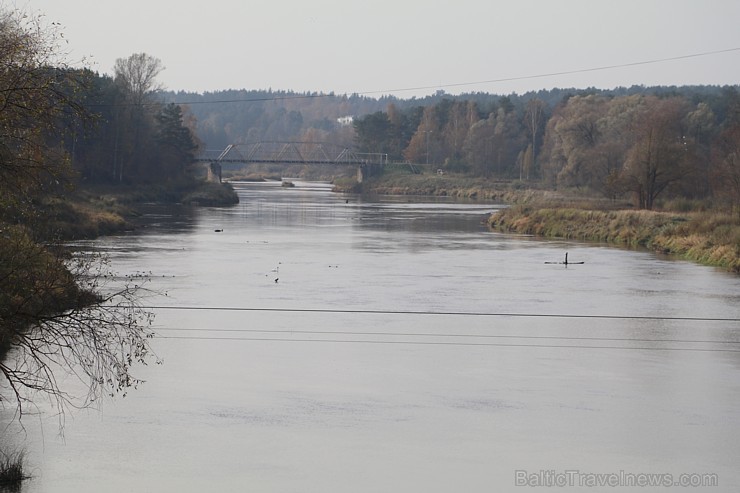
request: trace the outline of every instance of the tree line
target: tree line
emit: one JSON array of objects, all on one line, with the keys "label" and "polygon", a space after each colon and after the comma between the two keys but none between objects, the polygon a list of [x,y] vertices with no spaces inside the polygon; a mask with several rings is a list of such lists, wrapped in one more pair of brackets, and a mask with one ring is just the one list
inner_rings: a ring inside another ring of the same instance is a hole
[{"label": "tree line", "polygon": [[181,106],[174,104],[161,104],[156,94],[159,89],[156,77],[164,69],[160,60],[143,52],[116,60],[113,77],[84,70],[72,70],[66,77],[75,83],[74,89],[84,114],[72,116],[72,122],[60,122],[61,126],[71,127],[65,138],[65,151],[69,154],[70,164],[83,180],[94,182],[131,184],[148,183],[165,183],[186,180],[192,176],[192,163],[198,146],[193,117]]},{"label": "tree line", "polygon": [[195,119],[195,131],[207,149],[224,149],[227,145],[269,141],[327,142],[339,145],[352,145],[354,135],[351,127],[339,125],[337,120],[343,117],[370,113],[386,108],[385,100],[369,98],[358,95],[342,95],[315,93],[299,93],[277,90],[251,90],[241,89],[201,93],[163,91],[159,93],[160,100],[186,105]]},{"label": "tree line", "polygon": [[[150,315],[139,307],[142,278],[107,286],[112,278],[104,259],[86,255],[72,256],[49,235],[48,224],[53,213],[70,205],[65,201],[77,180],[133,184],[165,179],[165,175],[183,173],[192,160],[187,156],[194,148],[191,133],[183,124],[183,114],[178,107],[152,104],[153,83],[161,63],[146,55],[135,55],[116,64],[116,76],[111,78],[66,66],[60,58],[60,34],[54,26],[45,26],[39,17],[0,8],[0,377],[0,406],[15,406],[20,416],[33,396],[41,392],[58,406],[61,420],[65,407],[78,397],[77,405],[86,405],[106,395],[125,391],[139,382],[132,374],[133,365],[149,360]],[[65,374],[81,381],[89,393],[85,396],[70,396],[60,386]]]},{"label": "tree line", "polygon": [[[234,90],[206,93],[160,92],[161,100],[188,104],[192,123],[205,148],[224,149],[227,145],[263,141],[329,142],[365,152],[387,154],[390,161],[405,161],[497,180],[515,180],[540,186],[587,189],[611,198],[630,197],[637,207],[654,208],[657,198],[682,197],[740,203],[740,170],[736,157],[738,144],[738,95],[736,86],[669,86],[651,87],[636,86],[609,90],[556,89],[505,95],[478,93],[450,95],[441,90],[423,98],[400,99],[392,96],[373,98],[357,95]],[[352,126],[340,123],[340,117],[353,117]]]},{"label": "tree line", "polygon": [[503,180],[515,180],[561,188],[586,188],[612,198],[629,196],[639,208],[653,209],[659,197],[711,198],[740,204],[740,97],[735,86],[725,87],[639,88],[618,92],[591,90],[566,93],[553,105],[536,93],[516,98],[504,97],[482,102],[462,97],[444,98],[435,104],[401,109],[392,102],[383,110],[355,119],[356,142],[360,151],[387,153],[390,159],[430,165],[446,170]]}]

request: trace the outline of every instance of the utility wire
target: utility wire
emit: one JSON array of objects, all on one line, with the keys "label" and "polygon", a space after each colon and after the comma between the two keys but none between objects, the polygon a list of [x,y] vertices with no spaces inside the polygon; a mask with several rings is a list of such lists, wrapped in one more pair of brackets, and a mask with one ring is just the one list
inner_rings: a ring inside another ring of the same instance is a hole
[{"label": "utility wire", "polygon": [[278,329],[224,329],[202,328],[177,328],[153,327],[154,332],[195,332],[218,333],[256,333],[279,334],[307,334],[324,335],[383,336],[408,337],[470,338],[519,339],[546,340],[608,341],[623,342],[660,342],[683,343],[712,344],[721,344],[725,345],[740,344],[740,341],[700,340],[686,339],[625,338],[611,337],[579,336],[548,336],[503,334],[435,333],[372,331],[333,331]]},{"label": "utility wire", "polygon": [[[740,51],[739,47],[690,54],[625,63],[578,69],[493,79],[479,81],[454,83],[429,86],[422,86],[369,91],[352,93],[354,95],[363,96],[379,94],[388,94],[394,92],[403,92],[490,84],[559,76],[608,70],[661,63],[715,55]],[[163,104],[197,105],[208,104],[223,104],[253,102],[261,102],[300,99],[310,99],[343,96],[331,93],[299,94],[291,94],[280,96],[275,96],[248,98],[240,98],[213,100],[153,102],[109,104],[92,104],[87,107],[106,107],[149,106]]]},{"label": "utility wire", "polygon": [[468,82],[454,83],[435,86],[422,86],[418,87],[394,89],[383,91],[373,91],[358,93],[362,95],[393,92],[411,91],[476,85],[489,84],[558,76],[608,70],[660,63],[707,56],[725,53],[740,51],[740,48],[731,48],[677,56],[640,61],[621,64],[617,64],[595,67],[530,75],[486,80],[473,82]]},{"label": "utility wire", "polygon": [[[540,348],[567,349],[608,349],[662,351],[706,352],[740,353],[740,349],[725,347],[729,345],[738,345],[740,341],[724,341],[676,339],[630,338],[585,336],[539,336],[533,335],[428,333],[373,331],[339,331],[267,329],[220,329],[154,327],[155,338],[162,339],[200,341],[245,341],[311,343],[321,342],[325,343],[395,345],[450,346]],[[674,317],[599,315],[460,312],[451,312],[325,309],[247,308],[235,307],[149,306],[140,308],[147,309],[213,311],[307,313],[419,315],[514,317],[637,320],[736,322],[740,319],[726,318]],[[691,347],[664,347],[570,344],[549,344],[533,342],[467,342],[474,338],[485,339],[518,339],[528,341],[546,340],[555,341],[662,343],[685,344],[711,344],[726,346],[709,348]],[[163,335],[157,332],[192,332],[225,333],[281,334],[286,337],[223,336],[203,335]],[[306,338],[306,335],[329,336],[377,336],[383,339]],[[464,341],[428,341],[419,338],[458,338]],[[413,339],[401,340],[387,339],[390,337],[404,337]]]},{"label": "utility wire", "polygon": [[308,343],[336,343],[359,344],[394,345],[455,346],[496,347],[539,348],[582,349],[606,349],[629,350],[662,351],[708,352],[740,353],[740,349],[702,348],[670,347],[648,347],[614,346],[568,345],[505,343],[461,342],[439,341],[404,341],[382,340],[351,340],[347,339],[271,338],[243,337],[209,337],[187,336],[155,336],[156,338],[163,339],[195,340],[202,341],[254,341],[277,342]]},{"label": "utility wire", "polygon": [[296,308],[266,308],[211,306],[158,306],[153,305],[137,307],[146,310],[172,310],[195,311],[220,311],[253,312],[307,313],[354,314],[403,315],[448,316],[498,317],[541,318],[605,319],[614,320],[646,320],[669,321],[726,322],[740,322],[740,318],[698,317],[658,316],[623,315],[581,314],[527,313],[505,312],[471,312],[449,311],[419,311],[397,310],[348,309]]},{"label": "utility wire", "polygon": [[[259,341],[263,342],[326,343],[395,345],[504,347],[570,349],[608,349],[662,351],[708,352],[740,353],[740,349],[725,347],[729,345],[740,344],[740,341],[721,341],[678,339],[629,338],[585,336],[538,336],[532,335],[425,333],[374,331],[338,331],[266,329],[218,329],[154,327],[155,337],[159,339],[202,341]],[[245,307],[155,306],[141,306],[142,309],[163,310],[261,312],[345,314],[451,316],[522,317],[593,319],[726,322],[740,322],[739,318],[680,317],[558,314],[479,312],[451,312],[350,309],[249,308]],[[468,342],[473,338],[486,339],[515,339],[535,341],[540,340],[595,342],[615,342],[699,344],[726,345],[719,348],[626,346],[579,344],[557,344],[505,342]],[[157,332],[184,332],[282,334],[286,337],[273,337],[193,335],[163,335]],[[377,336],[381,339],[306,338],[305,335],[330,336]],[[444,341],[419,340],[425,338],[468,339],[461,341],[448,340]],[[403,337],[412,339],[402,340],[388,339],[388,337]]]}]

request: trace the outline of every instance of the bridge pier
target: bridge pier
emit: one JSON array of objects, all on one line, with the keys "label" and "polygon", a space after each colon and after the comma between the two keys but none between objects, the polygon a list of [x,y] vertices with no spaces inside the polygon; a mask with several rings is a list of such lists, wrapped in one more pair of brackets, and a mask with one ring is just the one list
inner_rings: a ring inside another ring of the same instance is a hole
[{"label": "bridge pier", "polygon": [[364,180],[373,176],[377,176],[381,174],[383,169],[383,165],[378,163],[364,163],[359,165],[357,172],[357,179],[358,183],[362,183]]},{"label": "bridge pier", "polygon": [[210,162],[207,171],[207,181],[209,182],[222,183],[222,168],[219,162]]}]

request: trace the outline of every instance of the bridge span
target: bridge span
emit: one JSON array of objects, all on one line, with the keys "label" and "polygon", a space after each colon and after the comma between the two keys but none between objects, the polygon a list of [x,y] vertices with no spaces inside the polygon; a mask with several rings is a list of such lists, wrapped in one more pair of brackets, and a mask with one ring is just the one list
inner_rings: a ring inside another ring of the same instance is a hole
[{"label": "bridge span", "polygon": [[195,159],[198,162],[209,163],[209,180],[221,181],[221,168],[224,163],[231,163],[247,165],[252,163],[281,164],[291,165],[295,164],[312,165],[343,165],[356,166],[358,170],[358,180],[362,181],[363,177],[382,172],[383,167],[388,164],[388,153],[357,153],[350,148],[328,143],[304,142],[285,142],[263,141],[247,144],[232,144],[221,150],[207,150]]}]

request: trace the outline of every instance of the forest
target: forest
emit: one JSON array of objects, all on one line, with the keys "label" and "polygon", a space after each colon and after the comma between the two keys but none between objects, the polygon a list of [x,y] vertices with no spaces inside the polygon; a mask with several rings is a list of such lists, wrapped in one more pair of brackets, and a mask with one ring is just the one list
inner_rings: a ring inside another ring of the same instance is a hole
[{"label": "forest", "polygon": [[188,114],[194,116],[196,132],[206,147],[217,149],[232,144],[271,141],[327,142],[354,147],[360,152],[387,153],[391,161],[427,164],[443,171],[560,189],[585,189],[609,198],[629,197],[638,208],[653,209],[658,198],[671,197],[712,200],[734,204],[740,203],[740,164],[737,157],[740,145],[740,98],[736,86],[633,87],[608,90],[553,89],[523,94],[495,95],[485,93],[450,95],[440,91],[431,96],[404,100],[389,96],[375,99],[357,95],[311,94],[265,91],[226,91],[203,94],[162,92],[162,100],[188,104]]},{"label": "forest", "polygon": [[[68,224],[78,225],[87,219],[77,208],[81,188],[91,185],[126,185],[128,191],[142,184],[188,182],[196,180],[190,169],[196,144],[179,105],[160,105],[152,96],[161,61],[141,53],[117,60],[115,77],[101,76],[89,71],[69,67],[58,60],[59,33],[52,28],[43,28],[39,19],[21,12],[0,10],[0,372],[2,383],[0,407],[15,409],[19,419],[40,393],[56,406],[61,422],[67,405],[87,405],[104,395],[123,393],[140,382],[131,374],[132,366],[149,360],[150,315],[139,307],[143,279],[123,279],[114,286],[107,285],[115,275],[109,271],[105,259],[92,253],[76,255],[62,242]],[[79,379],[88,394],[72,396],[59,388],[62,375]],[[90,214],[106,215],[101,200],[89,204]],[[0,465],[0,474],[12,468]]]},{"label": "forest", "polygon": [[[140,304],[145,279],[135,276],[122,279],[107,269],[105,259],[68,250],[69,224],[83,222],[76,202],[83,195],[93,213],[104,217],[106,203],[151,188],[155,199],[185,202],[180,191],[195,187],[203,173],[195,158],[206,149],[224,149],[227,145],[264,141],[329,142],[364,152],[387,154],[389,162],[416,163],[435,173],[465,176],[484,183],[502,182],[513,187],[587,191],[611,200],[630,199],[636,209],[655,209],[664,198],[687,199],[740,211],[740,95],[737,87],[636,87],[607,90],[552,89],[518,95],[472,94],[451,95],[441,91],[423,98],[370,97],[359,94],[298,93],[280,90],[227,90],[201,94],[163,90],[156,81],[164,65],[155,57],[141,52],[116,60],[112,76],[65,64],[60,54],[61,34],[34,17],[0,8],[0,373],[3,383],[0,406],[15,407],[20,416],[33,402],[31,395],[46,394],[62,418],[67,405],[86,406],[106,395],[123,394],[140,383],[132,373],[136,365],[158,360],[149,348],[151,316]],[[75,400],[60,388],[56,375],[69,375],[81,381],[88,393]],[[728,233],[725,250],[733,254],[732,269],[739,271],[737,233]]]},{"label": "forest", "polygon": [[[78,279],[53,245],[64,236],[55,221],[69,210],[74,188],[116,187],[128,194],[152,186],[161,194],[197,183],[196,155],[206,149],[223,149],[226,145],[263,141],[331,142],[364,152],[385,153],[391,161],[424,164],[430,170],[523,187],[585,190],[609,199],[630,199],[638,209],[654,209],[663,198],[681,198],[734,207],[740,205],[740,97],[737,87],[635,87],[606,90],[551,89],[523,94],[496,95],[481,93],[451,95],[441,91],[423,98],[369,97],[359,94],[344,95],[265,90],[229,90],[203,94],[163,91],[156,80],[164,65],[158,58],[141,52],[116,60],[113,76],[68,66],[58,56],[60,33],[21,13],[0,11],[0,280],[0,356],[24,340],[24,329],[68,309],[84,311],[99,306],[94,290],[78,289]],[[109,325],[138,335],[138,322],[121,323],[113,319]],[[7,379],[23,385],[22,375],[0,364]],[[70,212],[67,223],[79,220]],[[146,351],[143,344],[133,351]]]},{"label": "forest", "polygon": [[67,75],[67,79],[73,81],[82,113],[59,122],[59,126],[67,129],[63,145],[71,166],[83,181],[125,184],[172,182],[189,178],[194,157],[198,146],[191,117],[177,104],[159,104],[154,95],[157,74],[162,70],[161,61],[142,52],[117,61],[114,78],[87,71],[73,71]]}]

